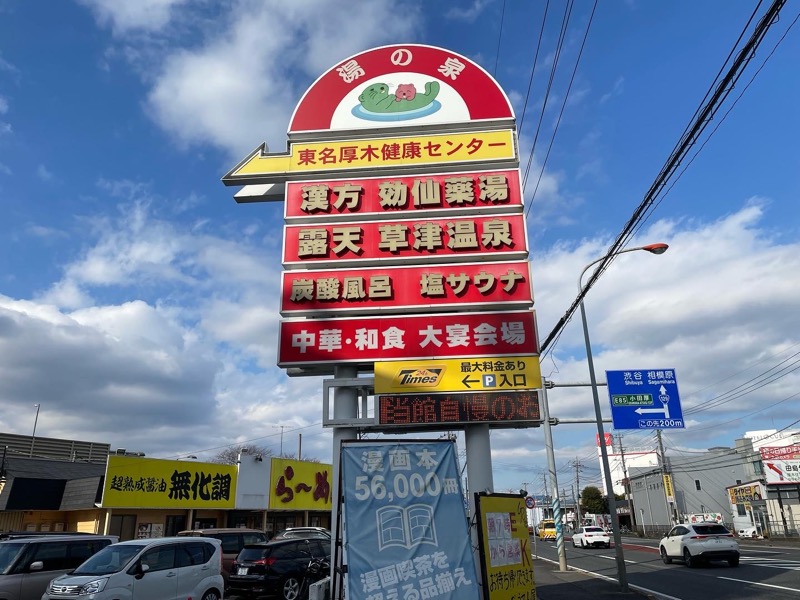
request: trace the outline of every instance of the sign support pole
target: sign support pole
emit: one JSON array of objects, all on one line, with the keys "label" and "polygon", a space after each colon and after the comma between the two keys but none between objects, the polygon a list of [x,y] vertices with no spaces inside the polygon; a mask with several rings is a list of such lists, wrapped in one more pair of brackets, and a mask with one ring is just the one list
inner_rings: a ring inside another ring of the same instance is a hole
[{"label": "sign support pole", "polygon": [[559,570],[563,572],[567,572],[567,565],[565,545],[564,546],[563,524],[561,518],[561,508],[558,493],[558,486],[551,426],[546,382],[543,379],[542,384],[541,393],[542,405],[541,405],[545,443],[548,465],[549,477],[552,489],[552,503],[554,523],[556,528],[556,540],[559,559]]},{"label": "sign support pole", "polygon": [[[342,490],[340,488],[341,479],[340,475],[342,443],[347,440],[357,439],[357,429],[348,427],[333,427],[332,455],[333,459],[331,528],[331,532],[340,532],[344,530],[339,526]],[[346,387],[335,387],[334,392],[334,419],[344,419],[355,420],[358,416],[358,388]],[[334,379],[355,379],[358,375],[358,366],[342,364],[334,367]],[[335,539],[333,543],[339,545],[338,552],[340,556],[344,549],[343,539]],[[331,581],[337,580],[334,576],[335,561],[331,562]],[[332,598],[336,591],[332,590]]]},{"label": "sign support pole", "polygon": [[[490,430],[488,425],[483,424],[465,426],[465,445],[467,465],[467,472],[469,491],[468,495],[470,512],[470,533],[472,546],[476,564],[480,564],[480,546],[478,532],[480,525],[476,519],[476,511],[475,492],[487,492],[492,493],[494,490],[491,457]],[[481,579],[482,575],[478,569],[477,576]]]}]

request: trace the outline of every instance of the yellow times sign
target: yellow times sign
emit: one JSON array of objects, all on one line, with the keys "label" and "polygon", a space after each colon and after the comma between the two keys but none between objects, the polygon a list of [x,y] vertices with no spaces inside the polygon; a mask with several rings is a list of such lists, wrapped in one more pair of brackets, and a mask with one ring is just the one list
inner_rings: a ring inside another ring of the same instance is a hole
[{"label": "yellow times sign", "polygon": [[500,391],[530,389],[537,389],[541,387],[541,375],[538,355],[525,357],[493,358],[472,358],[381,362],[375,363],[375,392],[379,394],[384,393],[486,391]]},{"label": "yellow times sign", "polygon": [[102,502],[103,508],[191,508],[232,509],[235,505],[235,499],[237,470],[234,465],[155,459],[140,457],[112,456],[108,460]]},{"label": "yellow times sign", "polygon": [[288,154],[267,154],[264,146],[259,147],[223,178],[225,185],[235,185],[282,182],[292,176],[321,173],[407,168],[442,165],[496,162],[518,162],[517,147],[514,132],[508,129],[464,133],[424,134],[390,137],[377,137],[357,140],[291,143]]}]

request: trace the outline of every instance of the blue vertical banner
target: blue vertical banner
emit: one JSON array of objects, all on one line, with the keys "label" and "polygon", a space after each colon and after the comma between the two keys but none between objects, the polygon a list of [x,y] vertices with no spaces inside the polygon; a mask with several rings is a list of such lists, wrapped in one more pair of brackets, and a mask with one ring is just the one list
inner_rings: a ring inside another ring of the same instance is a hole
[{"label": "blue vertical banner", "polygon": [[480,594],[465,511],[454,442],[432,440],[430,441],[358,443],[344,444],[342,450],[342,476],[344,495],[344,530],[348,571],[347,596],[349,600],[418,600],[432,598],[439,600],[479,600]]}]

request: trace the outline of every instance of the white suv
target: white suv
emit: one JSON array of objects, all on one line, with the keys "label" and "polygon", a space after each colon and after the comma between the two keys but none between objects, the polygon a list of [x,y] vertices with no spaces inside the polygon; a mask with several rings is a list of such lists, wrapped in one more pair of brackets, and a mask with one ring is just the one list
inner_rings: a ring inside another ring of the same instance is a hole
[{"label": "white suv", "polygon": [[715,522],[704,522],[700,523],[675,525],[659,543],[660,554],[664,563],[669,564],[675,559],[681,559],[689,567],[695,567],[701,562],[706,562],[712,560],[726,560],[731,567],[738,567],[740,559],[739,547],[731,532],[722,525]]},{"label": "white suv", "polygon": [[93,556],[70,573],[56,578],[50,584],[41,600],[57,600],[87,597],[93,600],[167,600],[175,598],[194,598],[198,600],[219,600],[223,599],[224,581],[221,574],[222,566],[221,541],[210,538],[186,537],[133,540],[110,545]]}]

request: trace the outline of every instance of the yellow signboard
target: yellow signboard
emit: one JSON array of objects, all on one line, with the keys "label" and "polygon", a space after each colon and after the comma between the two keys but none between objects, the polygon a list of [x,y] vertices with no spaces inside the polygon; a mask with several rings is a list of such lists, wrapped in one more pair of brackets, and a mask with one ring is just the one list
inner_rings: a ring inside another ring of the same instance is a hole
[{"label": "yellow signboard", "polygon": [[675,502],[675,497],[672,478],[670,474],[663,474],[663,480],[664,488],[666,497],[669,502]]},{"label": "yellow signboard", "polygon": [[234,509],[237,471],[235,465],[229,465],[112,455],[108,458],[102,502],[103,508],[189,508]]},{"label": "yellow signboard", "polygon": [[439,392],[482,391],[502,391],[540,388],[542,381],[538,356],[502,358],[469,358],[455,359],[376,362],[374,366],[376,393]]},{"label": "yellow signboard", "polygon": [[309,174],[372,170],[392,168],[413,168],[427,166],[478,163],[509,161],[518,162],[517,148],[513,131],[508,129],[463,133],[423,134],[393,137],[379,137],[344,141],[302,142],[291,143],[288,154],[267,154],[264,145],[258,148],[223,178],[225,185],[236,185],[283,182],[292,176]]},{"label": "yellow signboard", "polygon": [[298,510],[332,510],[332,465],[327,464],[289,459],[271,458],[271,466],[269,508],[273,510],[277,509]]},{"label": "yellow signboard", "polygon": [[529,534],[527,524],[527,513],[523,496],[507,494],[481,494],[476,494],[476,509],[479,521],[479,540],[481,548],[480,556],[484,588],[487,593],[483,595],[490,600],[536,600],[536,590]]}]

